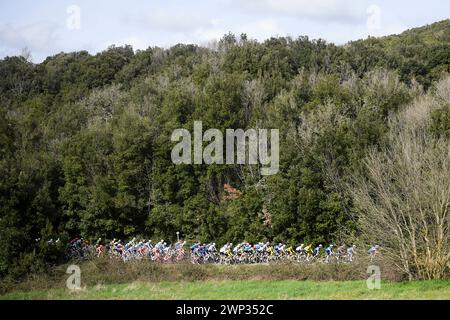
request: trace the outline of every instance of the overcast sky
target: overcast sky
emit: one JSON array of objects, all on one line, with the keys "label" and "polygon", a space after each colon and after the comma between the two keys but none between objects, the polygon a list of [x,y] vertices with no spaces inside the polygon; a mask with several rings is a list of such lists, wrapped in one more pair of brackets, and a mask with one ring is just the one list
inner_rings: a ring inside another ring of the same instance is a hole
[{"label": "overcast sky", "polygon": [[450,14],[450,0],[429,0],[425,1],[409,0],[247,0],[152,0],[148,1],[138,0],[119,1],[111,0],[58,1],[50,0],[0,0],[0,58],[10,55],[17,55],[26,47],[31,51],[34,62],[41,62],[45,57],[64,51],[87,50],[92,53],[104,50],[111,44],[121,45],[130,44],[136,49],[145,49],[150,46],[160,46],[167,47],[179,43],[191,43],[204,44],[215,39],[220,39],[222,35],[230,31],[236,34],[245,33],[251,38],[263,40],[273,36],[293,36],[306,35],[312,38],[320,38],[339,44],[366,37],[370,35],[376,36],[399,33],[409,28],[420,26],[449,18]]}]

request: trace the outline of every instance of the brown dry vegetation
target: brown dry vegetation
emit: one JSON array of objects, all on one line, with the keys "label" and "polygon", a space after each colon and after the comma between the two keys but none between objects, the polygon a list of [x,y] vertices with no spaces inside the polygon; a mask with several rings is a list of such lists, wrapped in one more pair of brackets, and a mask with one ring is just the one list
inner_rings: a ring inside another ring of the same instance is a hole
[{"label": "brown dry vegetation", "polygon": [[[154,282],[169,281],[248,280],[297,280],[301,281],[306,280],[323,281],[364,280],[368,278],[367,269],[370,261],[362,259],[351,264],[324,264],[320,263],[312,264],[283,263],[248,265],[194,265],[190,263],[159,264],[146,261],[133,261],[125,263],[119,260],[106,258],[102,258],[83,262],[80,265],[83,286],[92,286],[108,284],[129,283],[136,281]],[[65,288],[66,279],[70,276],[65,272],[69,264],[56,267],[45,273],[31,275],[21,282],[6,280],[0,283],[0,293],[15,291],[47,290],[54,288]],[[379,260],[371,263],[380,266],[382,280],[397,281],[405,280],[404,275],[385,262]]]},{"label": "brown dry vegetation", "polygon": [[449,212],[450,194],[450,156],[448,139],[437,137],[430,132],[431,114],[443,103],[450,103],[449,88],[449,77],[438,83],[435,96],[422,96],[398,114],[390,118],[390,131],[388,135],[388,147],[370,152],[366,159],[366,174],[359,176],[350,187],[356,207],[359,211],[358,220],[363,237],[370,243],[377,243],[385,247],[385,256],[411,279],[444,279],[448,277],[450,268],[450,216]]}]

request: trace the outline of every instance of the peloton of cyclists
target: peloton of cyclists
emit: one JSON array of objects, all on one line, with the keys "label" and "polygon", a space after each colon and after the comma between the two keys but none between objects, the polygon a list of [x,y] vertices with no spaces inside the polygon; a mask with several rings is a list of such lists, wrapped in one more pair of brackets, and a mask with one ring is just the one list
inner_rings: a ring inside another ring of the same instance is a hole
[{"label": "peloton of cyclists", "polygon": [[[199,263],[210,262],[240,262],[249,263],[271,261],[269,257],[277,257],[277,259],[294,259],[298,261],[311,261],[311,257],[319,261],[330,262],[333,257],[338,261],[353,262],[356,252],[356,245],[352,244],[348,246],[344,244],[335,247],[332,243],[325,246],[319,244],[314,247],[311,243],[302,243],[294,247],[283,242],[276,242],[272,244],[267,241],[260,241],[253,244],[244,241],[235,245],[230,242],[226,243],[218,250],[215,242],[206,243],[196,242],[190,246],[191,258],[198,257]],[[109,243],[100,238],[91,242],[80,237],[71,240],[67,243],[68,259],[91,258],[93,253],[96,258],[104,254],[119,257],[126,261],[130,259],[138,259],[147,258],[158,261],[180,261],[185,255],[184,248],[187,242],[181,239],[170,245],[162,239],[154,244],[151,240],[132,238],[129,242],[113,239]],[[380,249],[380,245],[371,245],[368,253],[371,260],[378,256]],[[61,240],[42,240],[52,246],[58,244]]]}]

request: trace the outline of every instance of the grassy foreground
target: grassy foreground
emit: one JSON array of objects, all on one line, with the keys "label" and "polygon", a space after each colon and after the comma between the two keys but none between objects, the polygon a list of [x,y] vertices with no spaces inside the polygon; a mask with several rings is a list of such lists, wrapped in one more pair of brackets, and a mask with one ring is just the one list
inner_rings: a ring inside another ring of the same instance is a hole
[{"label": "grassy foreground", "polygon": [[223,281],[211,281],[177,282],[171,281],[155,282],[134,282],[126,284],[116,284],[98,285],[91,287],[85,287],[78,291],[70,291],[64,288],[23,292],[15,291],[2,295],[0,299],[443,299],[450,300],[450,281],[382,282],[380,290],[368,290],[365,281],[308,281],[282,280],[278,281],[262,280],[236,281],[227,280]]}]

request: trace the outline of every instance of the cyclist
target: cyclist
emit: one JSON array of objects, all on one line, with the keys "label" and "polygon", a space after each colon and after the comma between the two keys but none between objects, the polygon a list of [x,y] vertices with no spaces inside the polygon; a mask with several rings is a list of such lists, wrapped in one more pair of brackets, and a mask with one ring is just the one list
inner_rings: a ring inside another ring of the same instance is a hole
[{"label": "cyclist", "polygon": [[280,243],[279,246],[279,252],[280,252],[284,255],[286,255],[286,245],[282,243]]},{"label": "cyclist", "polygon": [[239,253],[237,254],[241,254],[243,253],[245,248],[249,245],[248,242],[245,241],[241,243],[236,246],[233,250],[233,251],[235,254]]},{"label": "cyclist", "polygon": [[247,253],[251,253],[252,251],[252,245],[251,247],[250,243],[247,242],[243,244],[242,248],[242,252]]},{"label": "cyclist", "polygon": [[105,251],[105,247],[102,243],[101,245],[101,240],[103,239],[99,238],[96,242],[95,246],[95,250],[97,254],[97,257],[101,256],[104,252]]},{"label": "cyclist", "polygon": [[347,248],[345,244],[342,244],[342,245],[338,247],[336,253],[338,257],[344,256],[347,250]]},{"label": "cyclist", "polygon": [[202,257],[204,257],[208,252],[208,245],[202,244],[202,242],[198,248],[198,254]]},{"label": "cyclist", "polygon": [[281,243],[277,243],[279,244],[275,244],[273,247],[275,255],[279,255]]},{"label": "cyclist", "polygon": [[348,260],[351,262],[353,258],[353,255],[356,254],[355,248],[356,250],[356,245],[353,244],[353,245],[348,248],[347,251]]},{"label": "cyclist", "polygon": [[195,243],[191,245],[190,249],[191,253],[197,252],[196,251],[199,246],[200,246],[200,242],[196,243]]},{"label": "cyclist", "polygon": [[186,241],[177,241],[174,246],[175,250],[177,251],[184,247],[184,246],[186,243]]},{"label": "cyclist", "polygon": [[154,247],[158,253],[162,253],[163,252],[165,248],[165,244],[167,244],[163,241],[165,240],[161,240],[157,243],[156,243]]},{"label": "cyclist", "polygon": [[274,247],[276,246],[274,246],[268,245],[266,249],[266,250],[270,256],[275,256],[276,254]]},{"label": "cyclist", "polygon": [[263,242],[259,243],[256,247],[256,252],[261,253],[265,252],[267,248],[267,247],[269,244],[269,242],[264,243]]},{"label": "cyclist", "polygon": [[305,245],[304,250],[307,254],[307,255],[311,255],[313,253],[312,244],[310,244],[306,246]]},{"label": "cyclist", "polygon": [[116,239],[115,238],[109,242],[109,249],[112,250],[113,250],[114,247],[116,243]]},{"label": "cyclist", "polygon": [[371,247],[368,251],[369,255],[370,255],[371,261],[375,258],[376,255],[379,250],[379,245],[375,245]]},{"label": "cyclist", "polygon": [[331,255],[332,256],[333,254],[333,245],[331,244],[325,249],[326,257],[326,262],[328,262]]},{"label": "cyclist", "polygon": [[320,255],[320,251],[322,248],[323,247],[322,244],[319,244],[318,246],[314,248],[313,252],[313,256],[314,258],[319,256]]},{"label": "cyclist", "polygon": [[224,244],[219,250],[220,255],[221,254],[225,254],[226,251],[228,247],[228,243]]},{"label": "cyclist", "polygon": [[232,250],[234,254],[237,254],[238,253],[240,249],[243,244],[244,243],[240,243],[236,245],[233,249],[234,250]]},{"label": "cyclist", "polygon": [[291,256],[295,255],[295,251],[293,250],[292,246],[290,246],[286,248],[286,253]]},{"label": "cyclist", "polygon": [[261,247],[264,245],[262,242],[258,242],[260,243],[256,243],[252,248],[254,252],[259,252]]},{"label": "cyclist", "polygon": [[233,243],[230,242],[226,251],[225,252],[229,258],[231,258],[233,254],[232,247],[233,249]]},{"label": "cyclist", "polygon": [[214,241],[213,243],[211,243],[206,246],[206,250],[211,253],[217,252],[216,251],[216,245]]},{"label": "cyclist", "polygon": [[114,250],[117,256],[121,257],[124,252],[124,247],[122,243],[121,244],[121,240],[118,240],[116,244],[115,242],[114,249]]},{"label": "cyclist", "polygon": [[303,249],[306,256],[306,261],[309,261],[313,254],[313,249],[312,244],[305,245]]}]

